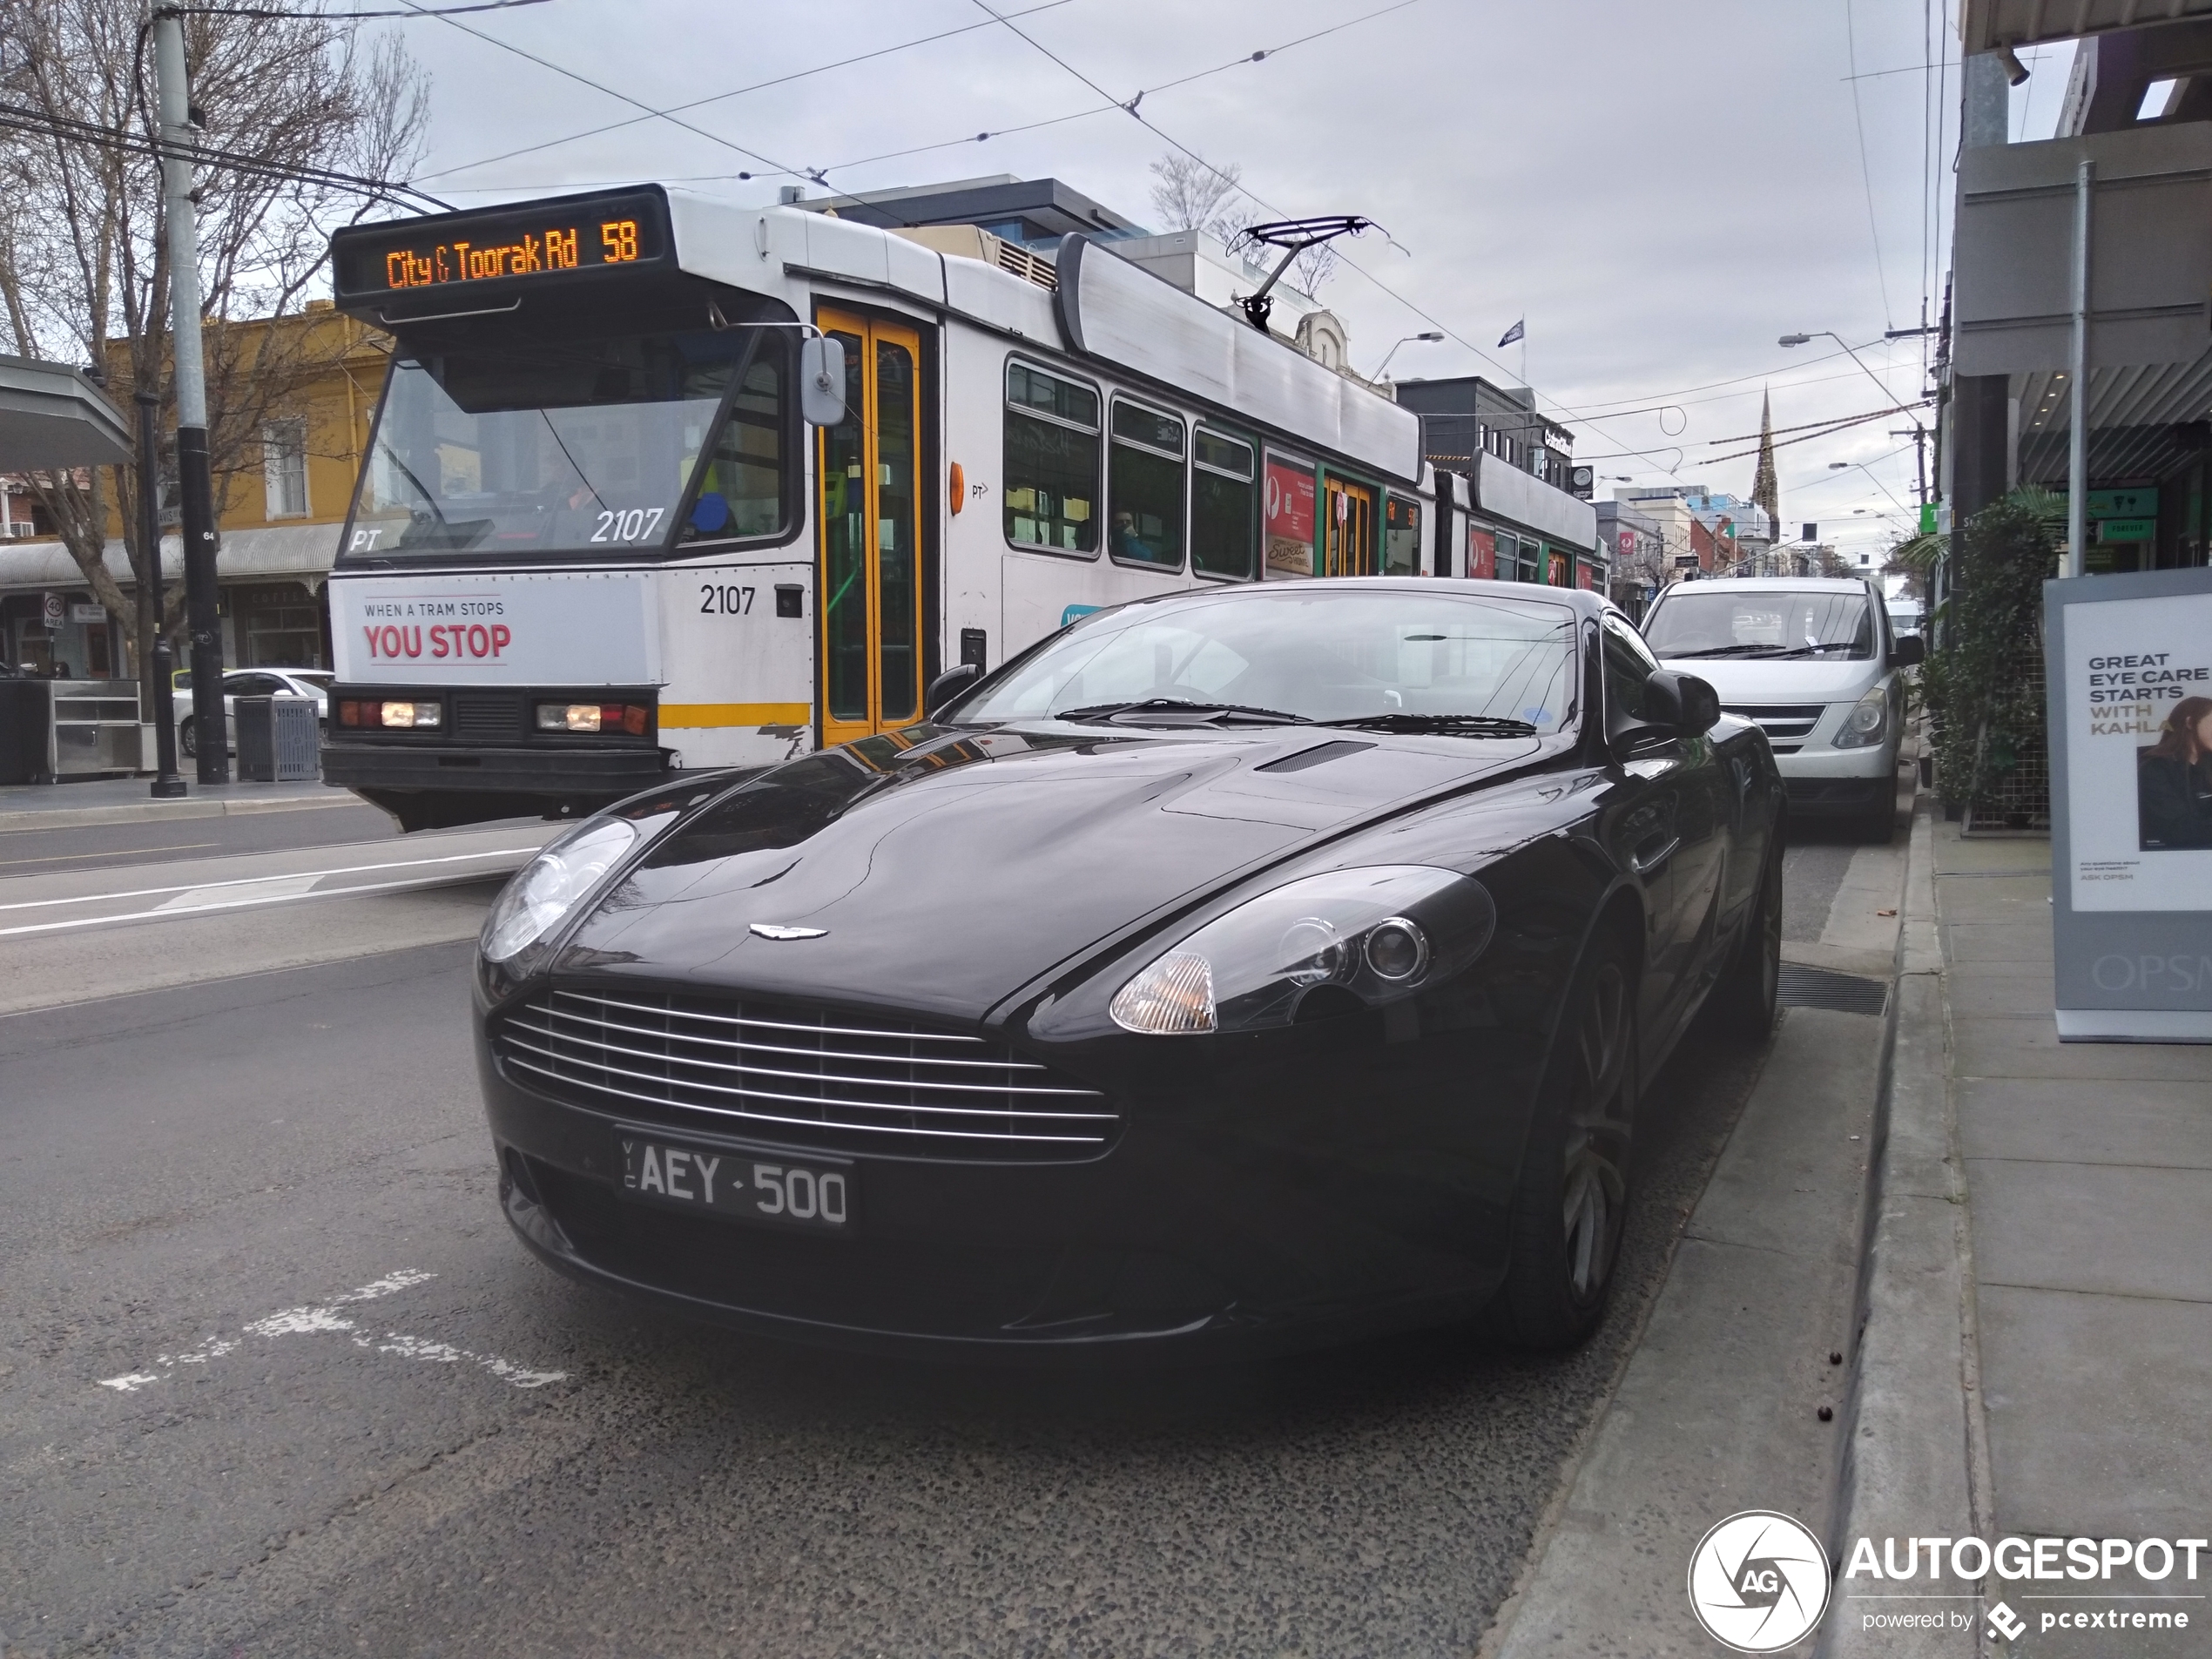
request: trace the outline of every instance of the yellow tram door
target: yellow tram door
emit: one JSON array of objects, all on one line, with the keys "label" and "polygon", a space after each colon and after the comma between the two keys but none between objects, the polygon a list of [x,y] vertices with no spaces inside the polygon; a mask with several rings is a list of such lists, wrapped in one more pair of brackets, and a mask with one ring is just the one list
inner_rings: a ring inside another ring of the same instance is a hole
[{"label": "yellow tram door", "polygon": [[1323,575],[1332,577],[1373,574],[1373,492],[1366,487],[1328,475],[1325,481],[1325,489]]},{"label": "yellow tram door", "polygon": [[920,339],[914,329],[840,311],[823,310],[817,325],[842,345],[846,361],[846,421],[819,431],[819,697],[825,746],[914,724],[921,716],[921,573],[919,544]]}]

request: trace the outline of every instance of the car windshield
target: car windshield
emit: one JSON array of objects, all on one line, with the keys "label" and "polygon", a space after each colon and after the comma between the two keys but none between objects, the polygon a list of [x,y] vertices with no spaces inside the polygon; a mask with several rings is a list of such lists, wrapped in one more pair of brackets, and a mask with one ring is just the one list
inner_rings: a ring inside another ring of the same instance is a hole
[{"label": "car windshield", "polygon": [[[680,528],[680,539],[772,534],[781,527],[782,380],[779,346],[754,347],[752,329],[624,335],[601,340],[539,341],[400,357],[395,360],[343,548],[347,556],[446,552],[604,552],[666,546]],[[711,465],[699,497],[680,527],[674,522],[703,455]],[[745,382],[723,420],[725,401],[743,364]]]},{"label": "car windshield", "polygon": [[1315,583],[1275,591],[1249,589],[1223,593],[1207,601],[1135,606],[1083,619],[995,684],[945,712],[948,722],[981,724],[1126,708],[1119,722],[1145,724],[1148,711],[1126,705],[1157,703],[1163,716],[1220,707],[1314,722],[1430,716],[1500,722],[1542,733],[1561,730],[1574,717],[1574,611],[1546,602],[1443,595],[1432,590],[1376,591]]},{"label": "car windshield", "polygon": [[1731,590],[1725,583],[1670,592],[1645,620],[1644,633],[1652,651],[1662,659],[1710,658],[1796,658],[1811,659],[1865,659],[1874,655],[1875,637],[1872,611],[1864,593],[1823,590]]}]

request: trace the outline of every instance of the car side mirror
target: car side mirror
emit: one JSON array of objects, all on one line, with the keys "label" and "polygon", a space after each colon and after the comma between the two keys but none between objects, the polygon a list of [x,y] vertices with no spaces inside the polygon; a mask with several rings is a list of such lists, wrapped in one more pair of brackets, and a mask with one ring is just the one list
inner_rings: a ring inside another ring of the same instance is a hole
[{"label": "car side mirror", "polygon": [[927,686],[924,699],[924,718],[932,718],[944,707],[954,700],[981,678],[983,671],[979,665],[971,663],[959,664],[938,675]]},{"label": "car side mirror", "polygon": [[799,381],[802,417],[807,423],[819,427],[833,427],[843,423],[846,418],[845,354],[841,342],[826,335],[814,334],[803,340],[799,354]]},{"label": "car side mirror", "polygon": [[1892,649],[1892,663],[1899,668],[1919,665],[1925,661],[1925,646],[1923,638],[1917,634],[1901,636],[1895,639]]},{"label": "car side mirror", "polygon": [[1696,676],[1673,671],[1660,670],[1650,675],[1646,683],[1645,695],[1652,722],[1669,725],[1684,737],[1702,736],[1717,724],[1722,715],[1718,694],[1710,683]]}]

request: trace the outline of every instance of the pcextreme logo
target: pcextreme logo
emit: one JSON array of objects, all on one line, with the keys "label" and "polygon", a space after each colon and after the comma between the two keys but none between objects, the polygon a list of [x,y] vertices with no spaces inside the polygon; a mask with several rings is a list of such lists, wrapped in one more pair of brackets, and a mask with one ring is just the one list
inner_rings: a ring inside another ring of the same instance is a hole
[{"label": "pcextreme logo", "polygon": [[1826,1608],[1830,1588],[1828,1561],[1819,1540],[1799,1521],[1775,1512],[1752,1510],[1732,1515],[1710,1528],[1694,1550],[1688,1577],[1689,1599],[1697,1621],[1714,1639],[1740,1653],[1775,1653],[1798,1642],[1816,1627]]}]

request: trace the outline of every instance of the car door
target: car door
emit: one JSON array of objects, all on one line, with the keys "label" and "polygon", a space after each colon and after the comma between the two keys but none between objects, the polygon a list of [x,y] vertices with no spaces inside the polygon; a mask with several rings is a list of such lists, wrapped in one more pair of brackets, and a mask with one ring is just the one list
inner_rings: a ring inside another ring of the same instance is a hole
[{"label": "car door", "polygon": [[[1648,924],[1643,1003],[1647,1032],[1656,1047],[1664,1049],[1710,981],[1713,931],[1730,840],[1725,787],[1710,738],[1655,729],[1636,733],[1615,750],[1628,786],[1616,853],[1645,886]],[[1659,664],[1634,628],[1620,613],[1608,610],[1600,622],[1609,731],[1631,732],[1651,715],[1646,703],[1646,684]]]}]

